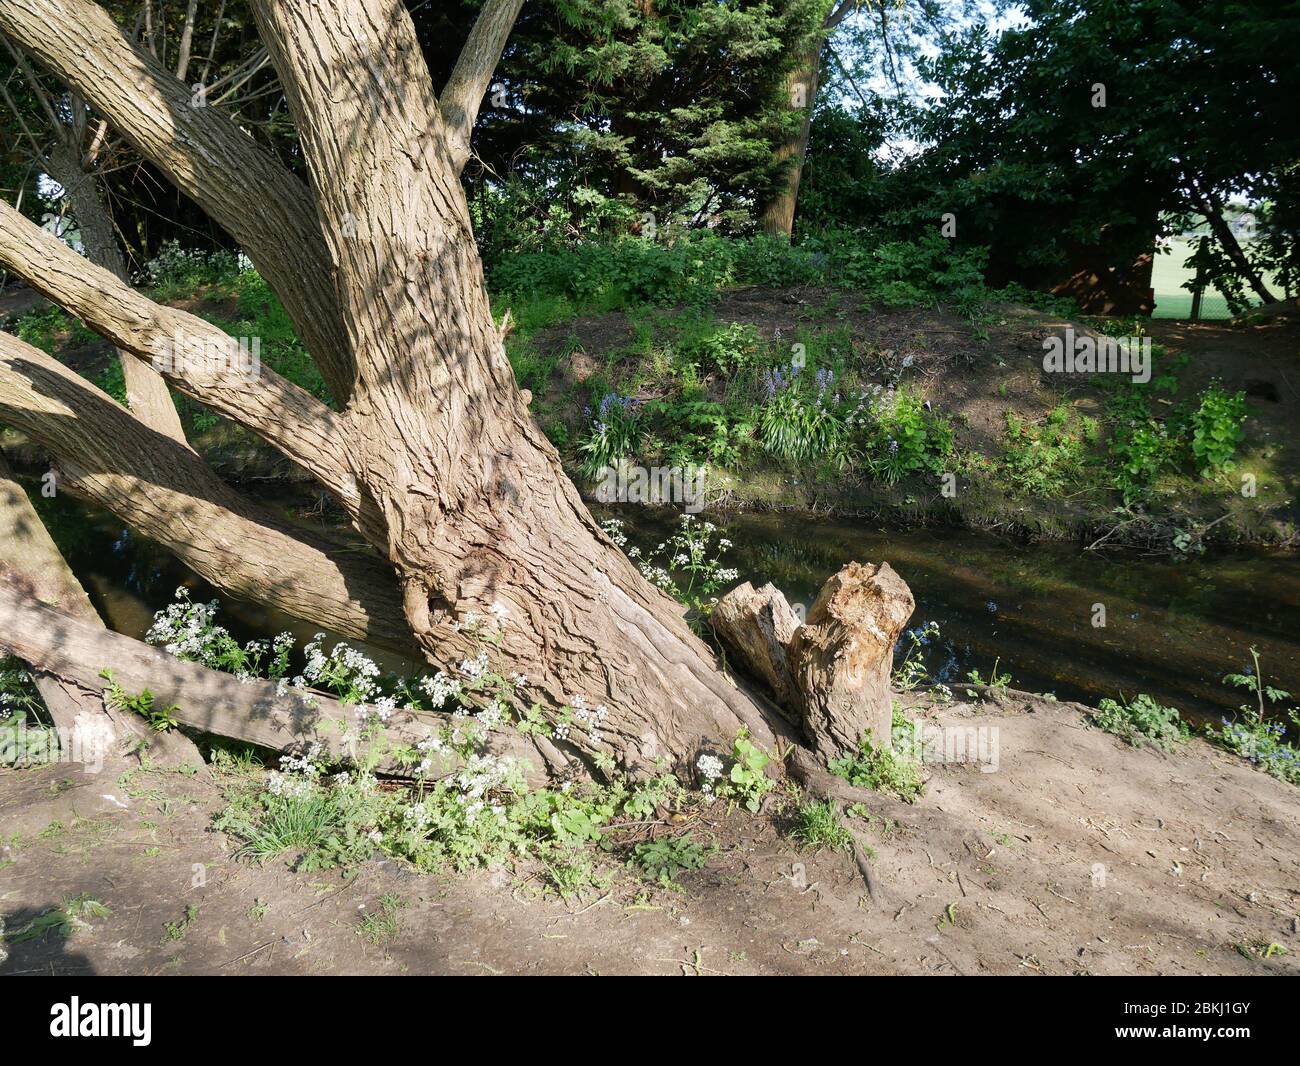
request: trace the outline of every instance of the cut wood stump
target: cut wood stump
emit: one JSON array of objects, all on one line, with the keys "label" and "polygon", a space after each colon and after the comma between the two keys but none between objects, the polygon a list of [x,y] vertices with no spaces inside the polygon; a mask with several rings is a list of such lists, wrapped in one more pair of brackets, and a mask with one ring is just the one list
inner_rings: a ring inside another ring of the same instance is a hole
[{"label": "cut wood stump", "polygon": [[915,606],[909,587],[887,563],[876,565],[851,562],[826,582],[788,649],[791,670],[803,702],[803,731],[810,745],[825,760],[841,757],[856,750],[862,734],[869,729],[877,746],[891,746],[892,695],[890,683],[894,646]]},{"label": "cut wood stump", "polygon": [[740,667],[766,686],[780,708],[797,724],[801,717],[801,698],[789,666],[788,648],[800,623],[784,595],[770,583],[757,590],[748,581],[721,598],[708,618],[711,627],[730,650]]},{"label": "cut wood stump", "polygon": [[802,627],[784,595],[770,583],[758,590],[746,582],[722,597],[710,617],[710,625],[727,646],[732,663],[764,684],[778,703],[801,728],[809,744],[824,761],[856,751],[863,732],[869,729],[877,745],[891,746],[892,697],[890,684],[894,646],[915,606],[909,587],[887,563],[877,565],[851,562],[826,581]]}]

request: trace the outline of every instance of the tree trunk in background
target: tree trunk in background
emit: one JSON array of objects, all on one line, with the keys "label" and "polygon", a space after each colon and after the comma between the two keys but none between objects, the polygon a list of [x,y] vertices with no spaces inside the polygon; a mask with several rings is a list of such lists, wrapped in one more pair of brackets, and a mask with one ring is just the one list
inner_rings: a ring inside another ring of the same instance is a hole
[{"label": "tree trunk in background", "polygon": [[[49,153],[49,175],[63,188],[80,233],[86,257],[93,263],[104,268],[125,283],[129,283],[126,263],[117,241],[112,220],[102,198],[95,176],[83,167],[78,150],[59,143]],[[182,444],[186,442],[179,416],[165,381],[150,364],[132,353],[120,350],[117,354],[122,367],[128,407],[153,429]]]},{"label": "tree trunk in background", "polygon": [[812,116],[818,88],[820,55],[822,38],[819,34],[815,45],[802,53],[795,68],[787,77],[787,108],[802,114],[797,130],[791,132],[776,148],[776,161],[785,167],[778,185],[761,210],[761,228],[766,235],[791,237],[803,168],[810,136]]},{"label": "tree trunk in background", "polygon": [[1203,213],[1218,243],[1240,274],[1265,304],[1278,303],[1277,299],[1265,285],[1262,278],[1251,265],[1222,213],[1222,205],[1212,192],[1202,191],[1198,188],[1199,198]]}]

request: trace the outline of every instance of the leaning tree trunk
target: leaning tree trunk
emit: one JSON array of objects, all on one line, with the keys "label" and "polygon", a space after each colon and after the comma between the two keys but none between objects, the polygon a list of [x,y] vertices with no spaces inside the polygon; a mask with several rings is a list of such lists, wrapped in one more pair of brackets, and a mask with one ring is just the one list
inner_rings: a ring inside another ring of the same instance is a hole
[{"label": "leaning tree trunk", "polygon": [[354,0],[307,5],[258,0],[253,7],[296,119],[336,272],[338,299],[359,369],[348,417],[356,478],[383,518],[386,551],[403,588],[406,620],[431,661],[474,655],[476,639],[457,623],[498,603],[508,611],[503,648],[512,668],[529,677],[528,694],[552,709],[577,699],[610,708],[603,726],[570,738],[587,753],[603,752],[630,767],[645,768],[660,756],[687,757],[698,745],[725,743],[745,724],[769,747],[785,729],[779,717],[734,687],[687,625],[681,608],[647,582],[593,521],[522,399],[493,320],[458,169],[409,18],[397,0]]},{"label": "leaning tree trunk", "polygon": [[1222,213],[1222,205],[1212,191],[1205,190],[1198,182],[1195,186],[1203,213],[1219,245],[1240,275],[1265,304],[1273,304],[1278,302],[1277,298],[1269,289],[1258,272],[1253,268]]},{"label": "leaning tree trunk", "polygon": [[0,614],[0,648],[28,662],[39,694],[57,730],[65,757],[88,761],[101,755],[123,754],[145,744],[157,761],[170,765],[201,760],[193,743],[184,736],[153,737],[142,719],[106,706],[93,674],[87,679],[56,668],[17,643],[24,639],[54,640],[53,627],[46,624],[52,616],[95,636],[108,636],[107,630],[83,588],[60,553],[23,489],[0,455],[0,544],[4,544],[4,558],[0,560],[0,592],[12,598],[20,596],[31,606],[26,616]]}]

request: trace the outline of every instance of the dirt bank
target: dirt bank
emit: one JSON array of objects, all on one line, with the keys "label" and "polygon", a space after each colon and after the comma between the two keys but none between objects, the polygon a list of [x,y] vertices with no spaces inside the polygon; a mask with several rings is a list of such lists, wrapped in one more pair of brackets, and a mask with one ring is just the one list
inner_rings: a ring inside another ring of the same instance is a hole
[{"label": "dirt bank", "polygon": [[[10,942],[0,973],[528,973],[1275,974],[1300,972],[1300,792],[1195,739],[1173,755],[1134,750],[1086,724],[1082,708],[1013,693],[1001,702],[924,708],[925,719],[941,725],[997,731],[996,770],[961,764],[932,765],[926,793],[914,807],[880,797],[864,837],[873,844],[883,899],[868,900],[851,858],[837,852],[803,853],[787,837],[779,798],[758,817],[714,807],[693,827],[697,837],[714,835],[723,851],[702,871],[680,875],[683,892],[647,887],[611,859],[609,887],[567,902],[541,895],[534,871],[501,869],[462,878],[418,876],[392,862],[370,862],[354,873],[292,873],[280,862],[260,868],[232,859],[233,842],[209,827],[222,795],[209,771],[87,775],[70,766],[0,773],[0,912],[11,935],[51,908],[83,893],[109,908],[66,939],[56,933]],[[396,934],[372,944],[356,928],[389,894],[399,899]]]},{"label": "dirt bank", "polygon": [[[1214,381],[1248,396],[1246,436],[1232,471],[1213,478],[1166,476],[1146,503],[1117,519],[1118,494],[1107,485],[1115,460],[1106,454],[1105,435],[1088,456],[1083,484],[1070,483],[1060,494],[1012,490],[992,473],[1007,448],[1007,416],[1035,426],[1062,405],[1081,417],[1103,418],[1105,391],[1082,376],[1044,374],[1042,341],[1085,324],[1019,305],[996,305],[983,323],[941,310],[866,308],[850,293],[825,288],[781,289],[753,287],[723,292],[710,311],[717,323],[751,326],[769,343],[801,330],[847,331],[853,353],[848,364],[870,382],[904,381],[952,423],[955,455],[968,457],[955,498],[945,498],[929,480],[907,479],[891,487],[852,465],[844,471],[785,470],[764,461],[717,472],[712,494],[725,509],[782,509],[883,519],[907,525],[952,522],[1042,539],[1168,546],[1176,535],[1189,532],[1196,543],[1294,546],[1300,533],[1300,439],[1293,430],[1300,418],[1300,321],[1284,315],[1247,324],[1146,320],[1142,328],[1180,364],[1177,390],[1155,404],[1162,417]],[[583,394],[574,379],[592,375],[622,390],[645,376],[650,357],[634,341],[637,323],[625,312],[568,321],[540,331],[528,341],[541,359],[553,359],[555,369],[532,405],[544,425],[564,422],[571,440],[586,430]],[[721,400],[728,382],[706,379],[707,398]],[[1256,496],[1240,495],[1240,476],[1254,475]],[[670,338],[673,312],[664,312],[659,332]]]}]

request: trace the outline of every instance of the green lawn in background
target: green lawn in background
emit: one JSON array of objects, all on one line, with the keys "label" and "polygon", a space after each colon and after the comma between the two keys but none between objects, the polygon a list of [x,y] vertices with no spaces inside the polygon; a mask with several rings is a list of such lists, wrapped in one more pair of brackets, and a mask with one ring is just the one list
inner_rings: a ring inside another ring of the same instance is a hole
[{"label": "green lawn in background", "polygon": [[[1169,250],[1157,254],[1154,261],[1152,281],[1156,303],[1153,318],[1187,318],[1190,314],[1193,294],[1181,286],[1191,278],[1194,272],[1183,265],[1194,249],[1199,236],[1174,237],[1169,243]],[[1207,320],[1231,318],[1231,314],[1224,298],[1218,290],[1212,287],[1203,294],[1200,317]],[[1264,281],[1276,295],[1282,296],[1282,288],[1271,274]],[[1250,293],[1252,306],[1261,302],[1254,294]]]}]

